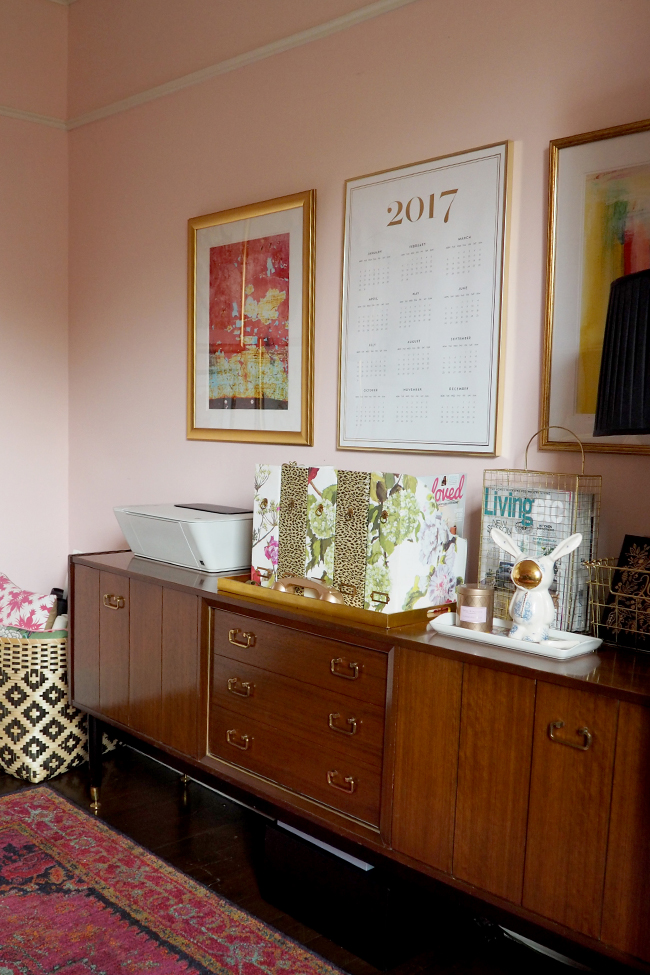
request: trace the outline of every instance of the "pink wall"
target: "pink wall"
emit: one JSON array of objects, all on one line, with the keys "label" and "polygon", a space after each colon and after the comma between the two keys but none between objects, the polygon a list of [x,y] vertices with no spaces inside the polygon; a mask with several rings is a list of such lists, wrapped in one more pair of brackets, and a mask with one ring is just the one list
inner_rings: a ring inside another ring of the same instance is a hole
[{"label": "pink wall", "polygon": [[[521,466],[525,442],[538,424],[545,253],[547,153],[549,139],[650,116],[650,7],[647,0],[553,0],[543,3],[418,0],[361,25],[67,133],[21,120],[0,118],[0,207],[0,311],[3,408],[0,445],[13,471],[31,468],[29,476],[0,480],[0,568],[28,587],[43,588],[61,580],[67,550],[112,547],[123,543],[112,513],[113,504],[204,498],[239,504],[250,499],[254,463],[290,461],[429,472],[442,467],[466,470],[470,476],[471,538],[476,542],[483,463],[477,459],[336,451],[336,410],[343,184],[347,177],[509,138],[516,142],[503,455],[489,466]],[[188,217],[313,187],[318,191],[316,334],[316,436],[314,448],[188,442],[185,438],[186,227]],[[46,0],[0,0],[0,104],[48,115],[76,115],[359,8],[362,0],[327,0],[316,8],[290,0],[233,4],[223,0],[79,0],[69,8]],[[616,552],[623,530],[650,534],[645,486],[650,458],[590,455],[587,470],[604,474],[603,552]],[[575,455],[532,454],[531,465],[560,468],[577,463]],[[67,267],[70,273],[69,388],[66,379]],[[70,390],[69,481],[67,485],[65,425]],[[68,20],[70,99],[66,97],[65,64]],[[70,192],[70,262],[66,262],[68,185]]]},{"label": "pink wall", "polygon": [[[442,467],[469,471],[472,536],[476,541],[483,462],[475,459],[336,451],[336,410],[343,184],[345,178],[508,138],[516,141],[515,205],[513,222],[503,455],[486,466],[522,466],[524,444],[538,426],[546,229],[547,150],[549,139],[650,116],[650,6],[646,0],[551,0],[545,3],[422,0],[346,31],[71,132],[71,432],[70,543],[77,549],[98,549],[122,542],[111,511],[113,504],[209,499],[235,504],[250,501],[254,462],[299,461],[428,473]],[[314,187],[318,193],[316,303],[316,423],[314,448],[188,442],[185,438],[186,224],[188,217]],[[589,456],[587,470],[604,474],[603,552],[616,552],[624,530],[650,534],[650,518],[645,487],[650,457]],[[576,465],[576,456],[532,453],[532,467]],[[99,6],[99,0],[79,0],[78,16]],[[205,39],[196,45],[198,68],[205,60]],[[214,21],[204,21],[220,49]],[[82,105],[81,92],[71,91],[71,103]]]},{"label": "pink wall", "polygon": [[[23,588],[49,592],[52,586],[64,584],[68,543],[68,469],[67,248],[67,134],[63,131],[22,120],[0,117],[0,383],[1,397],[0,448],[3,469],[0,478],[0,570]],[[42,0],[0,0],[0,104],[45,115],[63,115],[66,98],[67,8]]]},{"label": "pink wall", "polygon": [[370,0],[319,0],[318,4],[291,0],[244,0],[136,0],[83,0],[70,7],[70,61],[69,116],[73,117],[102,106],[325,22],[366,5]]},{"label": "pink wall", "polygon": [[68,11],[66,6],[44,0],[0,0],[0,105],[63,119],[66,115],[67,89]]}]

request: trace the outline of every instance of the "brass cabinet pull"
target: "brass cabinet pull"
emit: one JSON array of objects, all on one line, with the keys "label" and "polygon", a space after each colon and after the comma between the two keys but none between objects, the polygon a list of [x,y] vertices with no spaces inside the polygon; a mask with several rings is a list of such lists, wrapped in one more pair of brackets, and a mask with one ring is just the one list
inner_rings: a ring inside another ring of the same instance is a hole
[{"label": "brass cabinet pull", "polygon": [[[361,676],[359,663],[346,663],[343,658],[333,658],[330,663],[330,669],[331,673],[344,679],[355,680]],[[348,668],[351,673],[340,672],[342,671],[336,668],[340,666],[344,666]]]},{"label": "brass cabinet pull", "polygon": [[114,610],[118,610],[125,607],[125,601],[124,597],[111,594],[103,594],[103,605],[107,608]]},{"label": "brass cabinet pull", "polygon": [[[243,632],[238,629],[231,629],[229,632],[229,642],[239,647],[246,649],[255,645],[256,639],[255,634],[251,632]],[[243,639],[239,639],[237,635],[241,633]]]},{"label": "brass cabinet pull", "polygon": [[357,784],[355,779],[353,777],[349,776],[343,778],[343,784],[339,781],[335,781],[340,778],[340,774],[337,770],[327,771],[327,783],[334,788],[349,794],[354,793]]},{"label": "brass cabinet pull", "polygon": [[227,688],[229,692],[235,695],[243,697],[250,697],[253,691],[253,687],[249,682],[245,681],[239,682],[239,678],[235,677],[228,679]]},{"label": "brass cabinet pull", "polygon": [[564,721],[560,720],[551,722],[548,727],[548,733],[550,738],[553,742],[580,750],[587,751],[591,745],[594,737],[587,727],[582,727],[577,729],[577,734],[583,736],[584,740],[584,744],[579,744],[566,739],[554,736],[554,730],[559,729],[564,727]]},{"label": "brass cabinet pull", "polygon": [[246,734],[238,736],[236,729],[229,729],[226,733],[227,742],[231,745],[241,750],[248,750],[254,738]]},{"label": "brass cabinet pull", "polygon": [[346,724],[349,725],[349,728],[339,726],[335,723],[341,718],[341,713],[329,713],[328,724],[330,729],[349,736],[356,734],[358,729],[358,724],[356,718],[346,718]]}]

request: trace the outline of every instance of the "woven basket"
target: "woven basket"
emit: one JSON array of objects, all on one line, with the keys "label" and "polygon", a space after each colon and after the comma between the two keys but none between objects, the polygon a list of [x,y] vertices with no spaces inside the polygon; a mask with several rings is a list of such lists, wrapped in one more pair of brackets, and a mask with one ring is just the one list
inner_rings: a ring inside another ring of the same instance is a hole
[{"label": "woven basket", "polygon": [[[26,639],[0,638],[0,768],[11,775],[37,784],[87,761],[86,715],[70,705],[68,693],[66,639],[30,641]],[[104,738],[105,750],[114,746]]]}]

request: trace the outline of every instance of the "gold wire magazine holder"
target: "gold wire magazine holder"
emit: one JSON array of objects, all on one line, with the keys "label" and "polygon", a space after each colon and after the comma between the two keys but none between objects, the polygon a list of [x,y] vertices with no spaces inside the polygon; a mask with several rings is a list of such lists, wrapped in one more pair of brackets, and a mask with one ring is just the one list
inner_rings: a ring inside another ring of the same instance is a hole
[{"label": "gold wire magazine holder", "polygon": [[494,585],[494,617],[509,620],[509,604],[515,589],[510,576],[512,562],[491,538],[491,530],[496,527],[510,536],[524,553],[532,558],[549,554],[559,542],[579,531],[583,537],[581,545],[567,558],[557,562],[555,580],[550,590],[556,609],[553,629],[579,633],[587,631],[589,626],[587,561],[596,557],[602,478],[598,475],[584,475],[585,455],[580,439],[575,436],[582,453],[582,465],[580,474],[574,474],[528,470],[528,450],[534,439],[548,427],[538,431],[531,437],[526,447],[524,470],[496,469],[484,471],[479,564],[479,582]]},{"label": "gold wire magazine holder", "polygon": [[615,557],[584,562],[588,575],[590,619],[593,634],[608,643],[650,653],[650,571],[619,563]]}]

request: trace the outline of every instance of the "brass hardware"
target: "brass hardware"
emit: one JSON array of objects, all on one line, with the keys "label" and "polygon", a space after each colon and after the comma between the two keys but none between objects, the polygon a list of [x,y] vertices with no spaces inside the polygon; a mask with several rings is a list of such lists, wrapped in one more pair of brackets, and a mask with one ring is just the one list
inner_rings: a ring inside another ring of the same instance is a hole
[{"label": "brass hardware", "polygon": [[353,777],[349,776],[343,778],[343,784],[341,784],[335,780],[341,775],[337,770],[327,771],[327,783],[334,788],[349,794],[355,793],[356,785],[356,781]]},{"label": "brass hardware", "polygon": [[345,603],[340,593],[333,587],[328,586],[319,581],[303,577],[285,576],[274,583],[272,589],[276,591],[285,592],[295,591],[296,588],[307,589],[315,592],[318,599],[328,602],[340,604]]},{"label": "brass hardware", "polygon": [[353,596],[357,594],[358,590],[357,587],[350,583],[341,582],[338,584],[338,588],[341,593],[346,594]]},{"label": "brass hardware", "polygon": [[103,605],[107,608],[114,610],[118,610],[125,607],[125,601],[124,597],[111,594],[104,594],[103,599]]},{"label": "brass hardware", "polygon": [[240,735],[237,741],[238,735],[236,729],[229,729],[226,733],[227,742],[231,745],[241,750],[248,750],[254,739],[248,735]]},{"label": "brass hardware", "polygon": [[315,508],[315,513],[320,516],[323,512],[324,511],[324,507],[322,503],[321,503]]},{"label": "brass hardware", "polygon": [[182,784],[185,789],[191,780],[187,774],[182,774],[180,778],[181,784]]},{"label": "brass hardware", "polygon": [[[255,634],[251,632],[243,632],[236,628],[229,630],[229,642],[239,647],[246,649],[255,645],[256,639]],[[243,640],[239,640],[236,636],[241,633]]]},{"label": "brass hardware", "polygon": [[346,520],[350,521],[353,520],[354,516],[354,508],[350,506],[347,510],[345,514]]},{"label": "brass hardware", "polygon": [[266,509],[268,506],[268,499],[265,498],[260,501],[260,505],[259,506],[262,511]]},{"label": "brass hardware", "polygon": [[100,806],[99,793],[99,787],[95,786],[91,786],[90,791],[91,800],[90,807],[94,814],[98,815]]},{"label": "brass hardware", "polygon": [[339,713],[330,713],[328,719],[328,724],[330,729],[339,733],[350,736],[356,734],[358,729],[358,724],[356,718],[347,718],[346,722],[350,727],[349,729],[338,726],[335,722],[342,717]]},{"label": "brass hardware", "polygon": [[516,564],[512,570],[511,577],[515,585],[523,589],[530,590],[537,588],[542,581],[543,575],[542,571],[537,563],[531,559],[523,559]]},{"label": "brass hardware", "polygon": [[[333,658],[330,663],[330,669],[331,673],[344,679],[355,680],[361,676],[359,663],[347,663],[341,658]],[[337,669],[338,665],[347,666],[352,673],[344,673]]]},{"label": "brass hardware", "polygon": [[239,678],[235,677],[228,679],[227,688],[229,692],[237,696],[246,697],[250,697],[252,694],[253,688],[249,682],[243,680],[240,684],[241,690],[238,688]]},{"label": "brass hardware", "polygon": [[385,592],[379,591],[373,591],[370,597],[372,601],[380,603],[384,605],[388,604],[390,600],[389,594]]},{"label": "brass hardware", "polygon": [[584,744],[581,745],[566,739],[557,737],[553,734],[555,729],[559,729],[564,727],[564,721],[560,720],[551,722],[548,727],[548,733],[550,738],[553,742],[580,750],[587,751],[591,745],[594,737],[587,727],[582,727],[577,729],[577,734],[584,737]]},{"label": "brass hardware", "polygon": [[255,567],[258,573],[262,579],[270,579],[272,576],[272,571],[267,568],[263,567]]},{"label": "brass hardware", "polygon": [[[529,440],[525,450],[525,470],[528,471],[528,450],[533,440],[540,434],[552,429],[556,429],[563,430],[568,433],[577,441],[581,454],[582,461],[581,470],[581,475],[584,475],[585,467],[585,455],[583,443],[573,431],[563,426],[551,425],[540,428]],[[573,449],[572,444],[571,447],[566,449]],[[545,441],[541,443],[544,445]]]},{"label": "brass hardware", "polygon": [[389,516],[388,512],[385,510],[381,512],[380,518],[381,522],[385,524],[388,520]]}]

